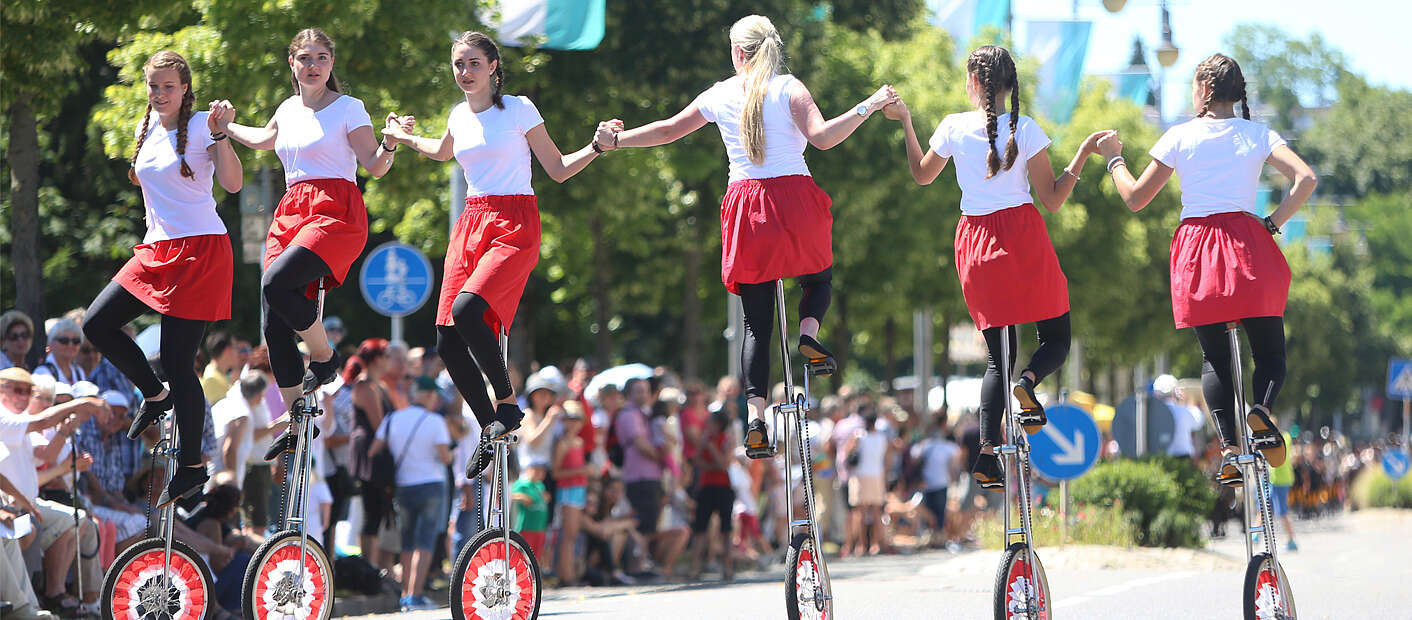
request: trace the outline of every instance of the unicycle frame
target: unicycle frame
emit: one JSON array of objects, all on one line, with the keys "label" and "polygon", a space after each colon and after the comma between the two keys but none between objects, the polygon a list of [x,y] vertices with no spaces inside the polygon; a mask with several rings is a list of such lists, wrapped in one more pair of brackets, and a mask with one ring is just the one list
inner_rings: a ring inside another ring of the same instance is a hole
[{"label": "unicycle frame", "polygon": [[[793,381],[788,342],[788,331],[783,280],[776,280],[776,308],[780,337],[780,349],[787,402],[774,405],[774,425],[777,438],[782,436],[783,446],[785,503],[790,525],[783,533],[783,545],[787,548],[792,544],[795,531],[800,528],[809,535],[814,548],[814,561],[818,564],[816,585],[824,605],[833,598],[825,564],[821,536],[818,528],[812,478],[812,466],[807,439],[804,435],[809,411],[809,370],[803,373],[803,393],[796,395]],[[806,519],[794,519],[794,511],[791,454],[797,454],[800,460],[802,489],[806,515]],[[791,438],[800,442],[796,450],[791,450]],[[793,433],[788,425],[793,421]]]},{"label": "unicycle frame", "polygon": [[[1017,325],[1003,327],[1001,353],[1001,376],[1004,393],[1004,405],[1002,429],[1002,444],[996,447],[1006,475],[1002,510],[1004,538],[1002,548],[1009,548],[1013,542],[1023,543],[1029,554],[1026,563],[1026,577],[1032,585],[1030,598],[1026,602],[1027,607],[1038,602],[1041,585],[1036,581],[1032,521],[1032,499],[1030,475],[1030,448],[1027,435],[1022,429],[1014,412],[1010,388],[1013,351],[1010,351],[1011,334],[1015,334],[1018,342]],[[1014,527],[1011,511],[1014,502],[1019,521],[1019,527]]]},{"label": "unicycle frame", "polygon": [[[152,451],[154,464],[161,458],[164,474],[163,489],[169,484],[177,466],[177,454],[176,435],[172,427],[176,424],[174,415],[169,411],[162,414],[158,421],[161,435],[157,443],[153,446]],[[154,535],[163,539],[163,593],[167,596],[171,589],[171,578],[170,571],[172,543],[174,527],[175,501],[159,510]],[[149,502],[153,500],[149,493]]]},{"label": "unicycle frame", "polygon": [[[1243,509],[1242,514],[1247,561],[1256,555],[1251,535],[1260,533],[1265,551],[1273,561],[1277,561],[1277,547],[1270,500],[1269,477],[1269,466],[1263,454],[1254,448],[1246,421],[1241,414],[1247,410],[1243,392],[1243,382],[1242,359],[1238,332],[1239,322],[1230,322],[1226,324],[1230,350],[1235,397],[1235,425],[1239,452],[1235,459],[1244,479],[1242,494]],[[1259,514],[1258,524],[1252,524],[1252,508]],[[1255,489],[1252,494],[1252,482]]]}]

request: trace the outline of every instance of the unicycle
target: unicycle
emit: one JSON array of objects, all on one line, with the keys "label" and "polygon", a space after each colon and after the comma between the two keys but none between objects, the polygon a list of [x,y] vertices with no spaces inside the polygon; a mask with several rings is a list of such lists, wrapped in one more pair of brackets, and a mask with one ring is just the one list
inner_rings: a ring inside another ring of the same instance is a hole
[{"label": "unicycle", "polygon": [[[209,567],[197,552],[185,543],[173,539],[175,506],[174,502],[159,510],[155,527],[149,522],[151,536],[130,547],[118,556],[105,575],[100,599],[101,617],[119,620],[205,620],[216,604],[213,598],[214,583]],[[163,487],[169,483],[177,465],[173,415],[166,411],[157,421],[161,431],[161,438],[152,448],[153,463],[162,462],[165,473]],[[149,491],[149,499],[156,496]]]},{"label": "unicycle", "polygon": [[[292,488],[286,488],[282,529],[260,546],[252,557],[243,580],[241,596],[243,615],[248,620],[327,620],[332,613],[333,577],[332,568],[326,553],[318,541],[310,539],[305,518],[310,491],[310,475],[313,463],[313,440],[317,432],[313,418],[323,414],[316,396],[319,386],[305,384],[303,394],[290,406],[288,433],[296,439],[292,460],[283,454],[287,472],[284,485],[293,480]],[[321,284],[317,302],[321,319],[325,292]]]},{"label": "unicycle", "polygon": [[519,437],[511,432],[493,441],[492,479],[487,527],[476,534],[460,553],[455,563],[449,596],[452,616],[455,620],[532,620],[538,617],[542,591],[542,581],[539,565],[529,545],[519,533],[510,529],[512,502],[509,498],[508,463],[508,446],[518,443]]},{"label": "unicycle", "polygon": [[[783,442],[785,505],[792,514],[785,533],[787,575],[785,583],[786,616],[790,620],[831,620],[833,616],[833,597],[828,569],[822,552],[821,537],[817,524],[812,478],[812,463],[807,422],[809,410],[809,377],[831,375],[837,368],[832,359],[806,360],[803,377],[803,392],[796,395],[792,378],[783,280],[776,280],[776,302],[785,393],[792,401],[773,406],[774,436],[763,455],[772,456],[778,453],[777,446]],[[799,458],[804,497],[805,519],[793,518],[792,456]],[[791,449],[791,439],[798,443],[797,449]]]},{"label": "unicycle", "polygon": [[[1007,393],[1004,400],[1003,444],[997,447],[1005,474],[1003,519],[1005,550],[994,584],[994,617],[998,620],[1047,620],[1051,618],[1051,597],[1046,575],[1033,544],[1029,442],[1013,411],[1011,396]],[[1001,373],[1003,385],[1010,386],[1011,360],[1010,333],[1002,335]],[[1019,527],[1014,527],[1011,511],[1012,500],[1018,513]],[[1007,326],[1004,330],[1015,330],[1016,326]]]},{"label": "unicycle", "polygon": [[[1244,618],[1248,620],[1295,620],[1297,616],[1293,594],[1286,575],[1277,558],[1277,545],[1269,490],[1270,474],[1268,464],[1263,454],[1257,448],[1245,421],[1237,421],[1235,425],[1237,430],[1239,454],[1234,459],[1246,483],[1242,485],[1244,537],[1248,560],[1242,598]],[[1232,374],[1235,386],[1235,405],[1238,412],[1246,410],[1243,394],[1243,379],[1237,321],[1226,324],[1232,360]],[[1264,549],[1257,553],[1251,537],[1256,533],[1260,534]],[[1259,524],[1252,524],[1252,510],[1259,515]]]}]

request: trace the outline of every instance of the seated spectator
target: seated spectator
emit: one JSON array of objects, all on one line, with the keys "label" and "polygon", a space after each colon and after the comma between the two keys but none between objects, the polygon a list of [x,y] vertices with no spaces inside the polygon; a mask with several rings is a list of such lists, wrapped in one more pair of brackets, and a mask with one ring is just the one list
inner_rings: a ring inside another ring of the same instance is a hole
[{"label": "seated spectator", "polygon": [[624,572],[621,560],[628,543],[633,540],[639,547],[645,546],[645,539],[636,531],[636,521],[628,511],[621,511],[617,509],[623,496],[624,486],[620,478],[604,478],[600,485],[600,492],[590,492],[586,499],[584,516],[581,525],[587,541],[585,553],[585,580],[594,585],[632,585],[636,581]]},{"label": "seated spectator", "polygon": [[[0,535],[0,602],[12,605],[5,618],[16,620],[52,620],[54,616],[41,608],[34,592],[22,554],[22,548],[31,543],[34,537],[33,532],[18,540]],[[16,521],[24,513],[20,509],[0,506],[0,526],[13,532]],[[20,495],[7,478],[0,473],[0,494],[11,495]],[[0,459],[4,459],[7,449],[0,442]]]},{"label": "seated spectator", "polygon": [[0,316],[0,350],[0,370],[12,367],[18,367],[30,370],[26,357],[33,346],[34,323],[24,312],[17,310],[9,310]]},{"label": "seated spectator", "polygon": [[[232,612],[240,612],[242,583],[247,566],[261,541],[241,534],[233,524],[238,518],[241,501],[239,488],[227,482],[216,486],[205,494],[205,503],[185,520],[186,525],[206,537],[234,550],[233,558],[224,566],[219,568],[212,566],[214,581],[214,598],[221,607]],[[228,479],[229,475],[223,475],[219,479]]]},{"label": "seated spectator", "polygon": [[[234,336],[224,331],[214,331],[207,335],[205,343],[206,351],[210,357],[210,361],[201,373],[201,382],[203,393],[208,403],[213,404],[225,397],[232,385],[232,376],[241,369],[242,356]],[[250,351],[245,351],[247,357]]]},{"label": "seated spectator", "polygon": [[47,358],[35,369],[34,374],[54,376],[57,381],[72,385],[87,378],[83,370],[75,360],[84,338],[78,323],[71,319],[59,319],[48,331]]}]

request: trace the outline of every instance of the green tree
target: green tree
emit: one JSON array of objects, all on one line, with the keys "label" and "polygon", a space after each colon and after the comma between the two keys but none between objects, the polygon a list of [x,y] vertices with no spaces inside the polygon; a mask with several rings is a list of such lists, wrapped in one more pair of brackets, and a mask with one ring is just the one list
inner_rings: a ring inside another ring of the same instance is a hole
[{"label": "green tree", "polygon": [[1374,193],[1405,192],[1412,187],[1412,124],[1406,120],[1412,117],[1412,92],[1369,85],[1362,77],[1347,74],[1338,83],[1338,99],[1305,134],[1300,149],[1306,149],[1320,176],[1320,190],[1326,195],[1360,197]]},{"label": "green tree", "polygon": [[1311,109],[1326,107],[1337,98],[1337,87],[1348,63],[1342,52],[1328,45],[1320,34],[1314,33],[1306,40],[1295,39],[1275,26],[1260,24],[1240,24],[1225,36],[1224,41],[1231,54],[1241,65],[1251,100],[1267,103],[1274,108],[1274,115],[1268,120],[1271,127],[1288,136],[1301,125]]}]

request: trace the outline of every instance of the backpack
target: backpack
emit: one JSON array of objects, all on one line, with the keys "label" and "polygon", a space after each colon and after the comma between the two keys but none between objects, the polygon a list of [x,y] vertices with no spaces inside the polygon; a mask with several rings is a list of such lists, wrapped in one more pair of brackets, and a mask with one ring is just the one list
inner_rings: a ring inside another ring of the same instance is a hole
[{"label": "backpack", "polygon": [[622,408],[611,414],[608,427],[608,433],[604,443],[607,456],[614,467],[621,468],[624,462],[624,447],[619,443],[616,430],[616,423]]}]

